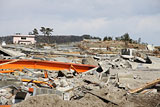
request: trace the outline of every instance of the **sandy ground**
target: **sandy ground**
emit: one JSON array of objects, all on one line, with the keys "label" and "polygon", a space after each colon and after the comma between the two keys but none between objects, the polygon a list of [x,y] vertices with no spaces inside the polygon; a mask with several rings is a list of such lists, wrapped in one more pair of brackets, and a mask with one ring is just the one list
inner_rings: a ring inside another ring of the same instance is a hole
[{"label": "sandy ground", "polygon": [[[110,90],[102,89],[96,92],[92,92],[96,94],[94,95],[88,93],[82,98],[78,100],[68,101],[61,100],[57,95],[42,95],[31,97],[28,99],[19,103],[13,105],[12,107],[83,107],[81,106],[88,107],[160,107],[160,103],[159,98],[160,100],[160,94],[139,94],[131,95],[127,94],[123,91],[118,89],[119,90],[113,89],[112,93]],[[114,103],[104,101],[104,100],[99,98],[96,96],[95,95],[101,96],[103,98],[110,101],[114,102],[119,105],[112,104]]]},{"label": "sandy ground", "polygon": [[105,103],[99,99],[94,96],[87,94],[89,95],[86,95],[83,99],[76,101],[65,101],[58,98],[58,96],[54,95],[44,95],[32,97],[28,99],[27,100],[17,104],[16,104],[11,107],[83,107],[81,106],[88,107],[105,107],[109,105],[106,103]]}]

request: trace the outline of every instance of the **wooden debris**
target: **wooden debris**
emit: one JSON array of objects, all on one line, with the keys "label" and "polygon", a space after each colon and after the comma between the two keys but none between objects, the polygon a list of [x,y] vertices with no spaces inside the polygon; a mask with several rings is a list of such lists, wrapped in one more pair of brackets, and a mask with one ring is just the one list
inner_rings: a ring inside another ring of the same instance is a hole
[{"label": "wooden debris", "polygon": [[160,77],[159,79],[152,81],[138,88],[131,90],[129,90],[129,93],[134,93],[139,92],[147,88],[149,88],[156,85],[156,84],[160,83]]}]

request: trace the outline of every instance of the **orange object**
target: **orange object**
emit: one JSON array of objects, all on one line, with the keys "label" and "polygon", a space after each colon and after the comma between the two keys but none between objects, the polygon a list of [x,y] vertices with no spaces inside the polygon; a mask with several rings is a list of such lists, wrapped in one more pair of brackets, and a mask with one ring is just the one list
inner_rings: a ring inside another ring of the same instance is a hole
[{"label": "orange object", "polygon": [[[24,69],[24,67],[31,69],[37,69],[52,70],[62,70],[66,69],[69,70],[71,69],[76,70],[77,74],[78,73],[84,72],[96,67],[97,66],[90,65],[78,64],[70,63],[58,62],[52,61],[48,61],[32,60],[17,60],[14,62],[14,60],[0,60],[0,69]],[[12,63],[4,64],[3,66],[3,62],[4,63],[10,62],[13,61]]]},{"label": "orange object", "polygon": [[44,74],[45,78],[48,78],[48,74],[47,71],[44,71]]},{"label": "orange object", "polygon": [[27,91],[32,92],[35,90],[33,88],[28,88],[30,89]]},{"label": "orange object", "polygon": [[0,105],[0,107],[11,107],[11,105]]},{"label": "orange object", "polygon": [[3,70],[5,71],[0,71],[0,73],[11,73],[16,71],[10,70]]},{"label": "orange object", "polygon": [[15,59],[17,60],[12,60],[7,62],[1,63],[0,66],[3,65],[4,65],[16,62],[21,59]]},{"label": "orange object", "polygon": [[22,82],[30,82],[40,84],[45,84],[53,88],[54,87],[50,84],[46,82],[42,81],[31,80],[25,79],[21,79]]}]

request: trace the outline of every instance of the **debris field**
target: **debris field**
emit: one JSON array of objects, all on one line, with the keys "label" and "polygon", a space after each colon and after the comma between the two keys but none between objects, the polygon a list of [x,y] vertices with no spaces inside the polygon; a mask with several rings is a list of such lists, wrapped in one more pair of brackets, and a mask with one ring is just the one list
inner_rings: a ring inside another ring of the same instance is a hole
[{"label": "debris field", "polygon": [[96,53],[92,50],[87,50],[77,45],[60,45],[55,47],[49,46],[39,47],[20,45],[6,45],[0,48],[0,105],[10,107],[54,107],[79,107],[83,106],[88,107],[160,107],[160,92],[160,59],[154,56],[150,56],[140,51],[132,49],[123,49],[118,53],[117,49],[115,54],[104,54]]}]

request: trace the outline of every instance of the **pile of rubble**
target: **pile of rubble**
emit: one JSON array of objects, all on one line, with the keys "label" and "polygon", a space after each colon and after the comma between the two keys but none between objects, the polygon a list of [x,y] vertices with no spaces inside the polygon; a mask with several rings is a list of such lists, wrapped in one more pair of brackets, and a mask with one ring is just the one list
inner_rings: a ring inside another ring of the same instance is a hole
[{"label": "pile of rubble", "polygon": [[[98,55],[90,56],[86,58],[86,56],[84,57],[80,56],[83,64],[79,64],[75,65],[72,62],[66,63],[70,61],[67,57],[46,58],[48,57],[28,57],[24,55],[21,55],[18,57],[11,55],[13,60],[0,60],[0,105],[11,105],[14,107],[38,107],[36,106],[42,107],[46,106],[50,107],[54,105],[63,107],[66,106],[72,107],[73,106],[84,106],[91,107],[95,106],[106,107],[106,106],[115,107],[121,106],[126,107],[129,105],[132,107],[141,106],[151,107],[160,106],[159,100],[160,96],[159,91],[159,87],[160,79],[158,79],[160,74],[160,68],[153,69],[151,66],[158,66],[157,63],[160,63],[160,61],[151,57],[147,57],[153,62],[151,63],[143,62],[135,60],[131,60],[134,58],[125,58],[120,55],[106,55],[108,56]],[[65,64],[61,62],[55,63],[51,61],[60,61],[64,59]],[[32,62],[26,64],[26,59]],[[19,67],[17,69],[13,69],[14,65]],[[5,51],[5,53],[10,53],[9,51]],[[82,65],[84,64],[90,64],[88,65]],[[89,66],[91,65],[97,65],[95,66]],[[25,60],[20,60],[24,58]],[[60,65],[64,64],[65,66]],[[148,102],[147,104],[144,102]],[[32,66],[33,68],[29,67]],[[35,67],[38,66],[39,68]],[[68,69],[65,68],[68,67]]]}]

